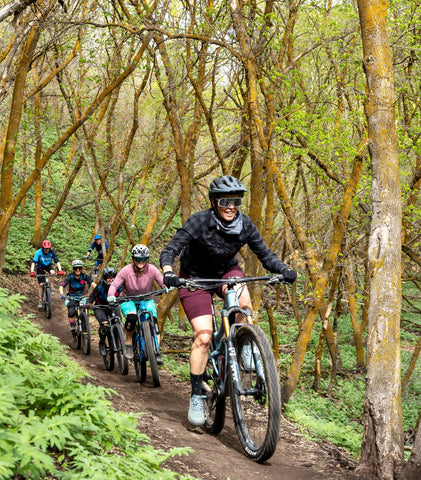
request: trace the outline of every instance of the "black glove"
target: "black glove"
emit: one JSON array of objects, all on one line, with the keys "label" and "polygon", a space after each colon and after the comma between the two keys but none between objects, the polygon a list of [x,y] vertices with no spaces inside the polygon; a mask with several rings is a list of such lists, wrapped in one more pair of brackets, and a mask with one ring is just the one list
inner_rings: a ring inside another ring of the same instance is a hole
[{"label": "black glove", "polygon": [[294,270],[290,268],[285,268],[287,269],[283,270],[282,274],[284,278],[285,282],[292,284],[296,279],[297,277],[297,272]]},{"label": "black glove", "polygon": [[171,287],[179,287],[180,285],[180,280],[178,276],[173,272],[172,271],[168,271],[166,272],[165,272],[163,277],[163,281],[166,287],[170,288]]}]

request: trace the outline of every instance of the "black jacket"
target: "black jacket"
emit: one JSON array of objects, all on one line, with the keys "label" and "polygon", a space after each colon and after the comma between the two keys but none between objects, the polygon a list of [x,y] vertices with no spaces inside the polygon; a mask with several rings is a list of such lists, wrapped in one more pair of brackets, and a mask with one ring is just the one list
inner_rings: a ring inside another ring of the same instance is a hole
[{"label": "black jacket", "polygon": [[240,234],[228,234],[220,230],[212,214],[212,208],[192,215],[176,233],[170,242],[162,251],[160,257],[161,266],[173,264],[175,258],[181,253],[180,262],[182,271],[191,277],[208,278],[220,278],[228,268],[238,263],[235,257],[241,247],[247,244],[260,260],[264,268],[272,273],[282,273],[288,266],[282,262],[278,258],[266,245],[257,228],[248,216],[240,212],[243,220],[243,227]]}]

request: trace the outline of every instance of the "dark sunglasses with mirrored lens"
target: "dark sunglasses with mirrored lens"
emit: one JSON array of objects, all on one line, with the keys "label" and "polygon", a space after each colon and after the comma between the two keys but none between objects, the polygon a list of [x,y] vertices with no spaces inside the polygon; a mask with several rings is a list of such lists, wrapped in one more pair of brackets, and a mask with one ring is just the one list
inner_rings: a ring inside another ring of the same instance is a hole
[{"label": "dark sunglasses with mirrored lens", "polygon": [[142,256],[133,256],[133,259],[137,262],[146,262],[148,259],[148,257]]},{"label": "dark sunglasses with mirrored lens", "polygon": [[226,208],[230,206],[231,204],[235,207],[239,207],[242,203],[242,198],[240,197],[236,197],[232,198],[226,197],[228,198],[218,198],[217,200],[217,204],[219,207]]}]

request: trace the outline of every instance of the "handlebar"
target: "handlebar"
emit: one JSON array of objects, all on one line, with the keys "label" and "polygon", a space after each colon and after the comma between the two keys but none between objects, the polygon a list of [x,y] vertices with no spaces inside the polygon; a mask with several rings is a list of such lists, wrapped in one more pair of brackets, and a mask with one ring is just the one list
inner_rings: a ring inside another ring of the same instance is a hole
[{"label": "handlebar", "polygon": [[158,296],[168,292],[168,291],[167,287],[163,289],[157,290],[146,293],[133,296],[122,296],[116,297],[116,301],[115,303],[119,304],[128,301],[142,301],[147,300],[155,296]]},{"label": "handlebar", "polygon": [[187,279],[183,278],[179,278],[180,282],[180,288],[192,288],[206,290],[211,290],[224,285],[232,286],[245,283],[261,283],[267,285],[284,284],[289,283],[284,280],[283,274],[274,274],[270,275],[257,277],[246,277],[242,278],[238,277],[231,277],[224,279],[218,278],[220,279],[191,278]]}]

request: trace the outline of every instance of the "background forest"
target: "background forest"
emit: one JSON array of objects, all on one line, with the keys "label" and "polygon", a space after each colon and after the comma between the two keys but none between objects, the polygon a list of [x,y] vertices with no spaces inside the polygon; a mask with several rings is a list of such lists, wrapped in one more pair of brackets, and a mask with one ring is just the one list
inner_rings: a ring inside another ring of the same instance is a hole
[{"label": "background forest", "polygon": [[[253,305],[281,326],[280,312],[287,312],[288,324],[297,331],[296,344],[281,369],[285,404],[297,387],[307,348],[314,354],[313,389],[329,396],[344,366],[338,346],[342,321],[348,324],[354,357],[347,374],[365,374],[371,308],[380,296],[369,287],[373,271],[368,257],[373,219],[374,162],[369,123],[371,91],[366,78],[370,58],[363,54],[370,40],[363,17],[388,20],[382,37],[391,56],[394,122],[399,169],[390,167],[388,175],[399,174],[400,184],[395,191],[383,189],[383,194],[398,202],[403,214],[399,227],[402,255],[394,269],[397,280],[382,279],[384,295],[397,290],[399,314],[387,324],[394,337],[384,336],[386,347],[398,356],[382,355],[377,371],[403,371],[395,392],[379,374],[369,375],[367,384],[389,400],[383,420],[392,434],[379,441],[367,425],[379,419],[372,417],[366,400],[363,451],[375,443],[379,452],[378,459],[361,458],[361,463],[384,478],[391,478],[403,467],[404,431],[402,423],[401,393],[410,390],[410,399],[418,398],[421,389],[417,359],[421,348],[420,295],[420,220],[421,144],[420,63],[421,6],[418,1],[266,1],[60,0],[0,0],[0,127],[1,131],[0,272],[15,273],[27,271],[32,254],[46,236],[51,240],[64,268],[85,254],[95,233],[101,232],[111,244],[105,261],[118,268],[126,263],[131,245],[141,242],[149,245],[155,265],[163,245],[190,214],[208,206],[207,188],[215,176],[232,173],[248,187],[244,210],[258,226],[269,247],[300,273],[296,286],[269,300],[256,289]],[[418,403],[404,429],[412,434],[412,463],[421,468],[421,433],[414,437],[419,411]],[[255,257],[245,250],[240,253],[248,274],[263,273]],[[390,153],[385,149],[376,155],[387,167]],[[401,339],[404,347],[405,369],[400,363]],[[162,309],[165,314],[176,299],[175,294]],[[272,330],[272,341],[283,343]]]}]

